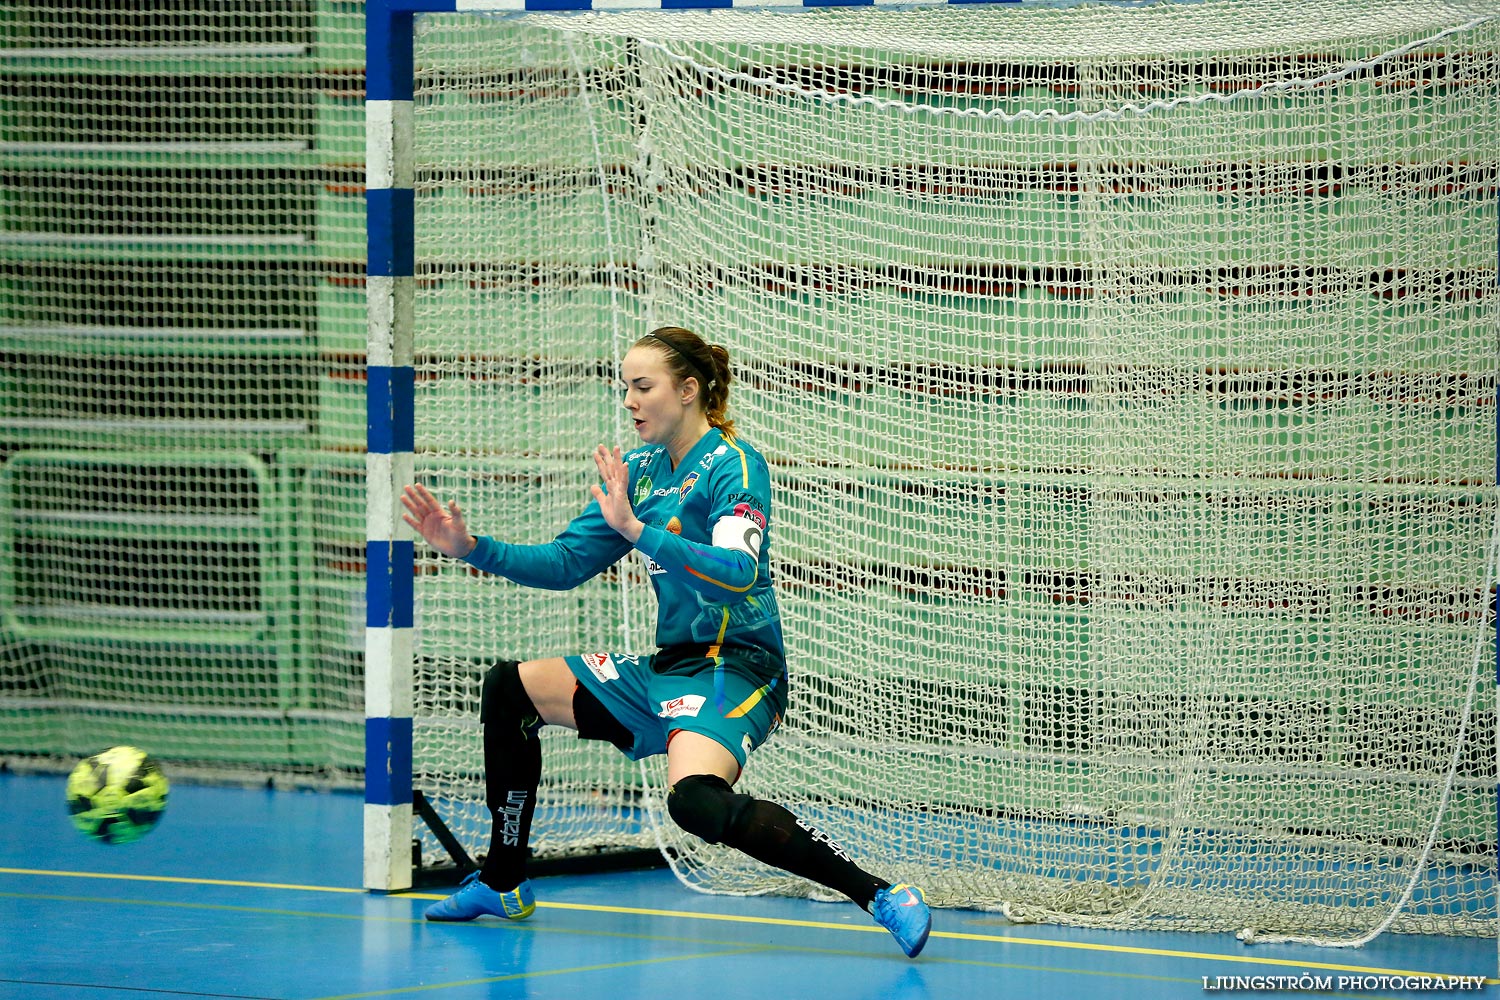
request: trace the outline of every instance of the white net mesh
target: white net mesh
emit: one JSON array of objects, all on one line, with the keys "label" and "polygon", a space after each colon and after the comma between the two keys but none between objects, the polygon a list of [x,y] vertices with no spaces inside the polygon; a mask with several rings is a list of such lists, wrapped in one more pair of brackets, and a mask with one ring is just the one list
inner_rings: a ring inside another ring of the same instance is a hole
[{"label": "white net mesh", "polygon": [[[1495,510],[1496,8],[1491,4],[1213,3],[874,12],[646,14],[511,22],[438,15],[420,21],[418,52],[418,470],[425,482],[461,503],[478,529],[514,541],[547,541],[585,503],[591,446],[629,440],[611,386],[622,349],[654,324],[684,324],[729,347],[739,382],[731,401],[740,432],[770,458],[777,498],[770,535],[794,678],[788,723],[749,766],[742,787],[786,804],[887,878],[919,881],[938,904],[1005,908],[1014,918],[1356,937],[1381,929],[1494,933],[1494,720],[1489,576]],[[418,770],[471,820],[459,833],[476,850],[487,838],[473,716],[484,660],[650,646],[650,594],[625,568],[566,596],[525,590],[419,553]],[[659,810],[659,766],[630,773],[607,748],[548,739],[539,848],[661,840],[686,883],[714,891],[801,893],[814,887],[680,835]]]}]

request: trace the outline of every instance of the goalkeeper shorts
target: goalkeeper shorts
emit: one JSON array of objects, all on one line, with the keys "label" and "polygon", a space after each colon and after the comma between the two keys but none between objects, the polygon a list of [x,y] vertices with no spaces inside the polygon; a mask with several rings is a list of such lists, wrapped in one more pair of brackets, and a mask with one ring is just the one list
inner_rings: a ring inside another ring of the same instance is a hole
[{"label": "goalkeeper shorts", "polygon": [[742,768],[750,752],[762,745],[783,719],[786,702],[786,673],[780,658],[766,650],[726,648],[713,658],[698,649],[672,648],[653,654],[594,653],[565,657],[571,672],[635,738],[633,746],[623,752],[634,761],[666,752],[672,733],[686,730],[709,737],[729,750]]}]

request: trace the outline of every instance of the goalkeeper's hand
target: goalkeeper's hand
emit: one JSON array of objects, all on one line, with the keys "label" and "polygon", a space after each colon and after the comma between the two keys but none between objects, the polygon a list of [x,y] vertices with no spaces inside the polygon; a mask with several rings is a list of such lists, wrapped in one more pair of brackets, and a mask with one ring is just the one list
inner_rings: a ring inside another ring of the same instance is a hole
[{"label": "goalkeeper's hand", "polygon": [[603,484],[589,487],[593,498],[599,503],[601,514],[610,526],[633,545],[639,540],[645,525],[635,516],[632,504],[627,492],[628,474],[619,446],[611,450],[601,443],[593,455]]},{"label": "goalkeeper's hand", "polygon": [[450,500],[445,509],[423,485],[413,484],[405,487],[401,501],[406,510],[402,518],[434,548],[450,557],[461,558],[472,552],[478,541],[468,530],[462,514],[456,502]]}]

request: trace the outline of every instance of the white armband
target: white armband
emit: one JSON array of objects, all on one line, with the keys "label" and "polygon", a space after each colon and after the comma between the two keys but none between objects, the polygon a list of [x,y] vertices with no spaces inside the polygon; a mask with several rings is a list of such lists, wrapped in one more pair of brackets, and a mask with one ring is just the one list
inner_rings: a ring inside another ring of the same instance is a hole
[{"label": "white armband", "polygon": [[757,523],[749,518],[734,516],[724,516],[715,523],[712,533],[712,545],[747,553],[758,560],[763,535],[763,531]]}]

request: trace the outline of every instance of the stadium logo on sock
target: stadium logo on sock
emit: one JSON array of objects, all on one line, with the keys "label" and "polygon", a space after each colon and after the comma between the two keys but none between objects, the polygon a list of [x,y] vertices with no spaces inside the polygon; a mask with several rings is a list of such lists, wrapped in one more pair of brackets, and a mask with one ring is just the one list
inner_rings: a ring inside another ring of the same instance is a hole
[{"label": "stadium logo on sock", "polygon": [[845,851],[825,833],[800,819],[795,818],[796,825],[808,833],[813,841],[824,844],[835,856],[845,861],[851,860]]},{"label": "stadium logo on sock", "polygon": [[507,805],[500,810],[502,837],[505,846],[519,846],[520,840],[521,820],[529,795],[525,790],[511,790],[507,796]]}]

